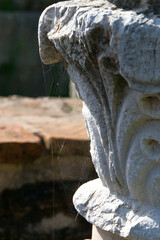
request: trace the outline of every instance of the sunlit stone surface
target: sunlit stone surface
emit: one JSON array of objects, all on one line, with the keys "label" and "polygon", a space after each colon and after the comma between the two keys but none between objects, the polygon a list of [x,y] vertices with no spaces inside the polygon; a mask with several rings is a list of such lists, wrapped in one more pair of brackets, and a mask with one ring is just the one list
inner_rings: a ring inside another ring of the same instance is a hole
[{"label": "sunlit stone surface", "polygon": [[86,218],[89,222],[102,229],[132,240],[160,240],[160,18],[156,15],[155,6],[159,7],[159,1],[154,1],[153,7],[150,1],[139,1],[129,7],[121,5],[126,9],[121,9],[111,3],[117,4],[117,1],[97,0],[82,0],[80,1],[72,1],[55,4],[46,9],[41,16],[39,24],[39,44],[41,59],[46,65],[61,61],[65,64],[67,70],[76,87],[78,94],[84,103],[83,112],[86,122],[87,131],[91,140],[91,152],[93,163],[98,174],[99,178],[80,187],[74,196],[74,204],[79,213]]}]

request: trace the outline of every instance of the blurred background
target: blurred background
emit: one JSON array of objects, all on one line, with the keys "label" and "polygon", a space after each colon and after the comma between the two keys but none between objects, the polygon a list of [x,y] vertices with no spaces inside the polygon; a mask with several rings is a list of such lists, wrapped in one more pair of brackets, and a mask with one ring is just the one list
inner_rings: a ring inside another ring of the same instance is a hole
[{"label": "blurred background", "polygon": [[[69,96],[69,79],[64,69],[62,64],[56,64],[54,67],[52,66],[47,67],[42,65],[39,56],[37,40],[37,32],[38,22],[41,12],[48,6],[59,1],[49,0],[0,0],[0,27],[1,31],[0,38],[0,77],[1,81],[0,92],[0,96],[17,95],[35,97],[49,95],[67,97]],[[43,67],[43,73],[41,72]]]},{"label": "blurred background", "polygon": [[86,238],[90,238],[91,232],[91,226],[82,218],[78,215],[73,206],[72,201],[72,197],[74,193],[81,184],[96,177],[96,174],[92,165],[89,150],[89,140],[85,128],[85,124],[81,112],[82,105],[81,101],[76,98],[74,87],[71,85],[69,77],[61,63],[48,66],[43,65],[40,60],[38,49],[37,31],[39,18],[42,11],[48,6],[59,1],[51,0],[0,0],[0,113],[1,113],[0,120],[0,240],[71,240],[75,239],[82,240]]}]

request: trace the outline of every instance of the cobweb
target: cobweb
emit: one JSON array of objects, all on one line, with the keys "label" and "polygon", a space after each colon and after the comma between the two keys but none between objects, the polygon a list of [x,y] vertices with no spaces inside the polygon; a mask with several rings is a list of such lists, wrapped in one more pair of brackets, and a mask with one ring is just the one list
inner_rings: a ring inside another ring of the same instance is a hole
[{"label": "cobweb", "polygon": [[[69,78],[67,73],[62,65],[59,69],[60,73],[59,73],[58,77],[60,77],[60,81],[57,81],[56,76],[58,75],[55,76],[53,71],[55,66],[54,64],[47,66],[45,66],[42,62],[42,67],[44,83],[45,87],[46,96],[50,97],[54,95],[55,96],[59,98],[62,97],[67,96],[67,95],[63,88],[67,88],[67,84],[69,88]],[[60,182],[63,192],[64,200],[69,212],[73,219],[73,222],[68,225],[68,227],[69,227],[76,222],[79,214],[73,209],[73,205],[71,200],[70,197],[70,190],[66,184],[66,182],[63,178],[62,159],[61,161],[62,151],[64,157],[64,151],[66,140],[64,140],[60,147],[59,145],[59,150],[57,158],[58,166],[60,174],[61,181]],[[76,184],[76,186],[74,186],[74,189],[78,189],[80,185],[90,178],[94,175],[94,173],[86,171],[86,168],[89,160],[88,159],[89,157],[84,156],[83,160],[83,162],[81,158],[80,161],[82,161],[81,168],[80,170],[79,168],[80,176],[79,180],[72,184]],[[51,154],[52,158],[53,186],[53,190],[55,186],[54,181],[54,174],[55,176],[54,167],[54,158],[55,160],[54,151],[54,143],[55,142],[51,141]],[[53,230],[54,228],[54,215],[55,215],[54,211],[54,206],[53,208]],[[55,191],[53,191],[53,207],[54,203]],[[69,89],[67,89],[67,90],[69,94]],[[72,176],[69,177],[72,178]]]}]

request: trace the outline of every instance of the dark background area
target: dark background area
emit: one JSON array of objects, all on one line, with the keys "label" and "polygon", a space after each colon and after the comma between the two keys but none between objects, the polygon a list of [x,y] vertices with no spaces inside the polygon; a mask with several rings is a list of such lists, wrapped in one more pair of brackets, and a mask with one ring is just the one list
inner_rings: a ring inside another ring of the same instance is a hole
[{"label": "dark background area", "polygon": [[59,1],[53,0],[0,0],[0,27],[1,31],[0,36],[0,95],[2,96],[17,95],[33,97],[43,96],[68,97],[69,95],[69,78],[62,64],[58,63],[53,66],[44,66],[41,62],[39,55],[37,33],[39,17],[43,10],[48,6]]}]

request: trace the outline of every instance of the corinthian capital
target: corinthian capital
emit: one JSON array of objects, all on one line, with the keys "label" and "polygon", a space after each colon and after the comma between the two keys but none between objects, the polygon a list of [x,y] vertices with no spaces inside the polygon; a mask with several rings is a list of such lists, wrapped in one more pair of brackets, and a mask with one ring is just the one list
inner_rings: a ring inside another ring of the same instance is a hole
[{"label": "corinthian capital", "polygon": [[[42,13],[39,23],[39,42],[41,59],[46,64],[51,64],[60,61],[64,63],[69,74],[76,87],[78,94],[84,103],[83,112],[86,122],[87,131],[91,140],[91,150],[92,160],[100,179],[84,184],[76,193],[74,197],[74,204],[79,213],[85,217],[88,221],[102,229],[133,240],[160,240],[160,19],[154,12],[154,7],[160,5],[159,1],[154,1],[154,6],[147,1],[133,1],[133,7],[117,6],[117,1],[97,0],[76,0],[55,4],[49,7]],[[131,1],[123,1],[124,4]],[[126,7],[124,9],[117,7]]]}]

